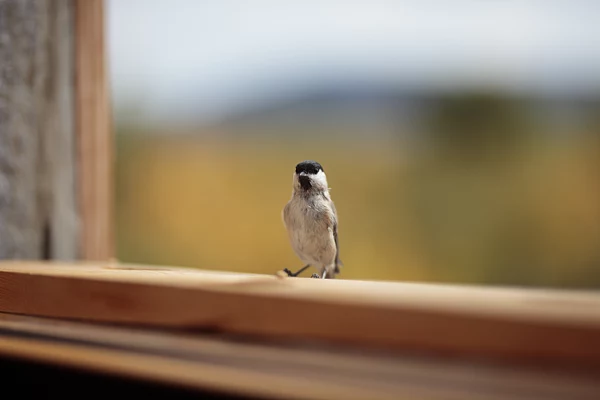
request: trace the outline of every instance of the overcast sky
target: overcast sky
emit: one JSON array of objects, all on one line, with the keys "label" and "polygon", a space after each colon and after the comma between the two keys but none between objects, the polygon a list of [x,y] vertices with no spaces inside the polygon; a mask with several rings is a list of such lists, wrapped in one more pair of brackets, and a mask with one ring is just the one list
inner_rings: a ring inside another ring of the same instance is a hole
[{"label": "overcast sky", "polygon": [[411,85],[425,88],[483,85],[525,91],[600,91],[600,0],[454,0],[450,1],[316,0],[291,1],[281,0],[109,0],[107,14],[111,79],[117,106],[132,98],[143,96],[143,106],[147,112],[156,113],[192,108],[209,116],[248,102],[301,90],[318,81],[346,81],[395,85]]}]

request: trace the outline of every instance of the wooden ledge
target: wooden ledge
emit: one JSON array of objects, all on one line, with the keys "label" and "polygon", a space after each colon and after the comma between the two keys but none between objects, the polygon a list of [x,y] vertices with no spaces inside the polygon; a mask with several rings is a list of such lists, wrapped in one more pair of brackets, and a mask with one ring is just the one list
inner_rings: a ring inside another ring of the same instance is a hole
[{"label": "wooden ledge", "polygon": [[114,323],[182,329],[193,328],[252,336],[264,339],[297,339],[338,343],[403,351],[412,351],[525,361],[600,367],[600,295],[594,292],[473,287],[469,286],[309,279],[204,271],[181,268],[167,268],[122,264],[76,263],[4,262],[0,266],[0,312]]},{"label": "wooden ledge", "polygon": [[[339,346],[288,345],[225,340],[221,337],[182,332],[120,327],[0,313],[0,361],[7,356],[99,374],[154,382],[196,390],[247,396],[252,398],[321,399],[450,399],[527,400],[535,398],[546,399],[600,399],[600,382],[597,377],[566,370],[552,370],[494,363],[473,363],[469,360],[432,358],[408,356],[391,356],[386,352],[355,351]],[[27,381],[34,383],[36,378],[29,376]],[[90,387],[81,387],[82,392],[89,391]],[[79,385],[76,379],[68,385]]]}]

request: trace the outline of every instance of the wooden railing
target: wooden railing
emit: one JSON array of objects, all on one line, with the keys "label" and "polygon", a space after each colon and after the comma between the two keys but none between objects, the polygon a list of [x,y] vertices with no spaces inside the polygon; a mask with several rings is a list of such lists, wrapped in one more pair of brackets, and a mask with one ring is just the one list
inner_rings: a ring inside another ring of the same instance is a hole
[{"label": "wooden railing", "polygon": [[[0,352],[65,361],[71,352],[59,348],[64,345],[24,342],[17,333],[35,333],[51,337],[67,337],[110,347],[108,352],[87,344],[88,357],[75,352],[69,362],[84,367],[99,356],[98,364],[87,365],[148,378],[200,385],[215,385],[220,389],[240,390],[263,396],[285,393],[287,398],[354,398],[396,397],[411,387],[419,392],[448,379],[444,365],[458,372],[459,388],[443,388],[442,393],[469,391],[470,379],[483,379],[480,372],[473,372],[473,365],[497,366],[487,373],[497,385],[520,370],[519,382],[535,386],[541,370],[560,375],[558,381],[545,380],[539,392],[519,392],[519,385],[513,386],[513,395],[528,393],[543,394],[555,384],[564,389],[565,375],[576,382],[566,398],[600,394],[600,296],[594,292],[503,288],[362,281],[305,279],[122,264],[80,263],[5,262],[0,264],[0,328],[14,333],[8,338],[0,335]],[[229,384],[213,377],[225,361],[217,361],[211,366],[179,358],[157,371],[147,371],[143,358],[185,353],[199,351],[206,357],[225,357],[240,378]],[[274,378],[284,370],[284,377],[268,390],[258,390],[253,374]],[[310,388],[299,389],[286,368],[291,368],[301,381],[304,373],[313,378]],[[208,336],[226,350],[218,356],[200,344]],[[389,367],[391,372],[383,377],[374,377],[371,371]],[[339,384],[346,373],[360,388]],[[314,376],[310,369],[314,361],[316,369],[329,365],[321,375]],[[413,382],[404,375],[408,370],[420,376]],[[247,351],[253,354],[242,361],[239,356]],[[493,398],[492,387],[483,388]],[[272,366],[280,364],[281,369],[275,373]],[[357,351],[366,358],[357,360]],[[206,383],[207,369],[212,378]],[[121,356],[130,361],[119,362]]]}]

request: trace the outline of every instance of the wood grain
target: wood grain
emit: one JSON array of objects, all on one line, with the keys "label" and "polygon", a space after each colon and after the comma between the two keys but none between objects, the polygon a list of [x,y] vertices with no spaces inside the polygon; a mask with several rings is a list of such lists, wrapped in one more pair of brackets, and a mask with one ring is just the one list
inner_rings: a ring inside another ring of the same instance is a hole
[{"label": "wood grain", "polygon": [[0,312],[174,328],[195,328],[267,339],[295,339],[406,351],[561,365],[572,364],[600,368],[600,298],[597,293],[458,286],[336,280],[332,281],[204,271],[179,268],[158,268],[119,264],[0,262]]},{"label": "wood grain", "polygon": [[81,217],[81,259],[94,260],[106,261],[114,256],[113,186],[114,182],[113,176],[114,146],[106,67],[107,69],[104,26],[104,0],[75,0],[75,7],[76,119],[76,125],[78,141],[78,158],[79,168],[78,181],[79,205]]},{"label": "wood grain", "polygon": [[0,357],[8,355],[100,372],[185,386],[191,388],[208,389],[267,398],[312,399],[394,399],[399,398],[444,399],[595,399],[600,396],[600,380],[567,372],[544,370],[451,360],[395,356],[378,352],[356,351],[337,346],[316,348],[306,345],[288,346],[226,340],[194,334],[119,327],[0,314]]}]

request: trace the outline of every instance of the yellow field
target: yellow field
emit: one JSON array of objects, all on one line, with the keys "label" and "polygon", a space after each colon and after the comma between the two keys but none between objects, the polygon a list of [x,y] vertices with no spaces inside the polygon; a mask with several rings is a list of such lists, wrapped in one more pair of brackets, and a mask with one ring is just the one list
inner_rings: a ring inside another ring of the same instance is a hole
[{"label": "yellow field", "polygon": [[323,142],[319,149],[306,145],[311,141],[281,142],[266,138],[220,140],[213,138],[123,136],[119,141],[117,204],[118,256],[123,261],[141,262],[271,274],[285,267],[293,269],[302,266],[289,245],[280,212],[291,195],[291,181],[295,163],[305,159],[315,159],[323,164],[338,208],[343,279],[385,279],[409,281],[455,282],[584,287],[600,287],[600,169],[597,147],[579,143],[570,147],[563,144],[534,149],[498,165],[447,165],[413,153],[399,141],[383,140],[372,142],[353,140]]}]

